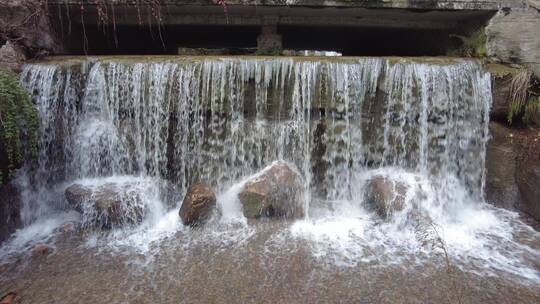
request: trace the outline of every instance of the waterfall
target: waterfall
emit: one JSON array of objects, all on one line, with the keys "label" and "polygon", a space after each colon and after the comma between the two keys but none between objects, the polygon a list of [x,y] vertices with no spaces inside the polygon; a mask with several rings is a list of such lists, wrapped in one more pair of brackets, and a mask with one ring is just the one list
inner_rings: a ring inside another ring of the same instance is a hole
[{"label": "waterfall", "polygon": [[440,198],[452,204],[452,185],[461,188],[471,200],[481,201],[483,195],[485,146],[488,136],[489,109],[491,102],[490,77],[476,61],[463,59],[440,60],[430,59],[338,58],[315,60],[309,58],[219,57],[184,57],[128,58],[103,57],[26,64],[20,80],[32,95],[41,119],[41,135],[38,160],[31,166],[27,184],[32,197],[25,202],[26,222],[64,206],[59,186],[79,179],[118,176],[135,176],[167,181],[181,194],[194,181],[206,181],[221,191],[279,158],[294,164],[304,176],[309,195],[308,201],[334,202],[359,200],[358,186],[365,171],[381,168],[396,168],[429,176],[437,186]]}]

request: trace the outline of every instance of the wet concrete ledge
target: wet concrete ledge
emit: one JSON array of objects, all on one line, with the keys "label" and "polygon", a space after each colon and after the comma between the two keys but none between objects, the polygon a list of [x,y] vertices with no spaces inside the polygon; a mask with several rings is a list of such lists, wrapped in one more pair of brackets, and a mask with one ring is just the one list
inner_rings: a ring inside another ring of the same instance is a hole
[{"label": "wet concrete ledge", "polygon": [[[303,7],[326,8],[334,7],[347,8],[394,8],[417,9],[461,10],[498,10],[504,8],[526,8],[530,5],[534,5],[536,1],[518,0],[451,0],[447,1],[431,0],[226,0],[226,5],[230,7],[237,6],[276,7],[282,6],[291,7]],[[162,0],[158,1],[161,5],[174,6],[183,6],[187,5],[204,6],[215,6],[212,0]],[[82,1],[88,6],[95,5],[82,0],[48,0],[49,5],[68,5],[75,4],[80,5]],[[116,6],[130,5],[135,1],[125,0],[119,0],[114,2]]]}]

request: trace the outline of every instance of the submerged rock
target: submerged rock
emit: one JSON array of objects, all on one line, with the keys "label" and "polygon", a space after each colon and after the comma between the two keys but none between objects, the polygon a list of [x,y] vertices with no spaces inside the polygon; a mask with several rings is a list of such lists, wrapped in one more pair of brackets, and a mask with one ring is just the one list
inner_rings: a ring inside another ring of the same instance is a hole
[{"label": "submerged rock", "polygon": [[409,186],[400,181],[393,180],[387,177],[379,175],[372,178],[367,182],[366,193],[366,201],[369,207],[376,211],[377,214],[383,218],[387,218],[396,212],[400,212],[404,209],[406,197]]},{"label": "submerged rock", "polygon": [[68,222],[55,229],[55,232],[59,234],[60,236],[64,237],[72,235],[78,232],[79,228],[77,224],[73,222]]},{"label": "submerged rock", "polygon": [[9,292],[1,298],[0,299],[0,304],[11,304],[15,303],[15,301],[17,297],[17,293],[15,292]]},{"label": "submerged rock", "polygon": [[208,219],[211,212],[216,205],[216,197],[214,191],[207,185],[202,183],[198,183],[189,187],[189,188],[183,200],[179,214],[182,220],[185,225],[196,226],[203,223]]},{"label": "submerged rock", "polygon": [[83,227],[88,228],[92,226],[99,228],[111,228],[124,225],[137,223],[141,221],[145,212],[145,207],[140,196],[140,192],[136,188],[136,184],[125,183],[121,184],[111,183],[101,185],[92,187],[76,184],[69,187],[65,190],[65,196],[69,204],[76,210],[83,214]]},{"label": "submerged rock", "polygon": [[239,199],[243,206],[243,213],[248,218],[271,217],[275,217],[298,218],[304,216],[303,201],[302,199],[303,195],[304,187],[301,176],[284,162],[279,161],[274,163],[248,181],[246,183],[238,195]]},{"label": "submerged rock", "polygon": [[36,245],[32,250],[32,255],[35,257],[47,255],[53,252],[53,248],[51,246],[44,244],[38,244],[40,245]]}]

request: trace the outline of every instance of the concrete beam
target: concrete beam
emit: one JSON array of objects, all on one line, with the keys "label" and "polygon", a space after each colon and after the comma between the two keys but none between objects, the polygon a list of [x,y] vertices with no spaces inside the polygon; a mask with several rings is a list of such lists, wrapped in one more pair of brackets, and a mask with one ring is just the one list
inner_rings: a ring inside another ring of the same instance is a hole
[{"label": "concrete beam", "polygon": [[[479,20],[486,20],[494,14],[495,10],[461,10],[457,11],[437,10],[374,9],[358,7],[325,7],[273,6],[229,5],[226,14],[222,7],[214,5],[210,6],[192,5],[176,5],[160,7],[159,12],[160,24],[164,26],[173,25],[198,25],[203,26],[212,25],[235,26],[264,26],[271,18],[273,24],[280,26],[346,26],[441,30],[450,29],[456,29]],[[149,20],[156,22],[154,13],[147,7],[142,8],[131,5],[115,4],[114,21],[116,25],[135,25],[146,24]],[[70,5],[65,5],[55,9],[50,9],[52,13],[62,11],[66,15],[66,7],[72,21],[76,23],[82,19],[80,6]],[[100,22],[96,6],[86,6],[84,10],[84,19],[86,24],[95,24]],[[112,14],[112,10],[108,9],[109,14]],[[112,15],[108,19],[113,20]]]},{"label": "concrete beam", "polygon": [[[329,7],[348,8],[392,8],[442,10],[498,10],[502,8],[525,8],[539,0],[226,0],[227,6],[232,6],[277,7],[304,7],[325,8]],[[163,6],[182,6],[187,5],[210,6],[217,6],[210,0],[159,0],[158,2]],[[76,0],[47,0],[50,5],[80,5],[83,1],[87,6],[91,4],[86,1]],[[115,3],[112,5],[129,5],[133,3],[133,0],[108,0]]]}]

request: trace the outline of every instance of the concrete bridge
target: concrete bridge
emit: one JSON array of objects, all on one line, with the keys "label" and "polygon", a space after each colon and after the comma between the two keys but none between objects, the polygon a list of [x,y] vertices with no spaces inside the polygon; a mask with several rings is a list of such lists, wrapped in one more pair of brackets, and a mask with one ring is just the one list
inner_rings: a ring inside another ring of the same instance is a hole
[{"label": "concrete bridge", "polygon": [[13,28],[12,25],[36,19],[34,7],[39,5],[37,0],[0,1],[0,45],[10,40],[23,46],[33,55],[42,50],[47,53],[75,55],[90,54],[177,54],[179,48],[226,48],[335,50],[347,55],[402,56],[446,55],[452,49],[463,43],[463,38],[481,30],[486,36],[485,41],[488,57],[504,63],[517,63],[529,66],[540,76],[540,0],[343,0],[224,0],[224,6],[217,0],[47,0],[48,10],[35,27]]},{"label": "concrete bridge", "polygon": [[[148,53],[173,53],[179,46],[196,47],[241,47],[311,49],[335,49],[351,55],[441,55],[458,42],[454,37],[467,35],[484,26],[487,37],[487,49],[490,56],[504,62],[530,64],[540,75],[540,0],[357,0],[224,0],[224,6],[218,0],[127,0],[107,1],[49,0],[48,5],[55,28],[64,35],[71,33],[70,42],[63,48],[71,54],[84,49],[91,53],[128,53],[146,44]],[[105,38],[94,25],[101,25],[101,32],[115,32],[114,39]],[[142,30],[144,26],[154,28],[151,32]],[[86,37],[81,39],[83,30]]]}]

